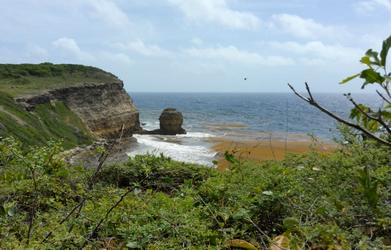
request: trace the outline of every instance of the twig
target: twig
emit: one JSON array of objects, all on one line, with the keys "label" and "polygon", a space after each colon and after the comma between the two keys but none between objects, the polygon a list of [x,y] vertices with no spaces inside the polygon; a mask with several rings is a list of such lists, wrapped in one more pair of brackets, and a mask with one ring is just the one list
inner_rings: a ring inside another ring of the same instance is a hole
[{"label": "twig", "polygon": [[98,232],[99,228],[104,221],[106,220],[109,215],[123,200],[129,193],[133,191],[132,187],[131,189],[130,187],[120,198],[106,213],[104,217],[98,222],[92,231],[87,237],[84,242],[81,248],[82,249],[87,245],[89,240]]},{"label": "twig", "polygon": [[307,83],[305,83],[307,92],[308,93],[310,97],[309,98],[305,97],[297,92],[293,87],[293,86],[288,83],[288,85],[294,93],[297,96],[301,99],[320,110],[322,112],[326,114],[339,122],[356,129],[362,132],[371,138],[381,143],[390,147],[391,147],[391,142],[390,142],[379,137],[357,124],[348,121],[331,112],[322,106],[318,104],[314,98],[313,99],[312,94],[309,87]]},{"label": "twig", "polygon": [[376,90],[377,93],[386,103],[391,104],[391,101],[386,98],[379,90]]},{"label": "twig", "polygon": [[[80,202],[65,216],[59,223],[61,226],[65,221],[69,220],[68,219],[76,210],[77,209],[82,205],[82,202]],[[53,233],[53,231],[52,231],[48,233],[42,241],[43,244]]]},{"label": "twig", "polygon": [[[93,187],[96,181],[96,179],[105,162],[106,161],[114,146],[114,143],[111,143],[106,151],[101,154],[98,160],[99,163],[90,179],[87,185],[87,192],[91,190],[92,190]],[[78,209],[78,211],[75,217],[75,218],[79,218],[82,209],[87,199],[84,196],[79,203],[74,207],[72,209],[60,222],[59,224],[61,225],[70,218],[73,213]],[[118,140],[117,143],[120,143],[122,139],[124,130],[124,123],[121,128],[121,132]],[[45,242],[53,233],[51,230],[41,242]],[[73,224],[68,231],[71,232],[73,228]]]},{"label": "twig", "polygon": [[276,160],[276,157],[272,143],[272,133],[270,133],[269,140],[269,144],[272,154],[274,160]]},{"label": "twig", "polygon": [[259,227],[252,219],[248,217],[247,220],[248,221],[263,235],[270,241],[270,243],[276,246],[282,250],[289,250],[289,249],[282,247],[276,244],[264,231],[260,228]]},{"label": "twig", "polygon": [[382,116],[380,114],[378,118],[371,115],[367,112],[364,111],[354,100],[350,95],[346,95],[348,99],[357,109],[361,113],[365,115],[368,119],[376,121],[380,123],[386,130],[390,135],[391,133],[391,129],[390,129],[388,124],[386,124],[384,120],[380,117]]}]

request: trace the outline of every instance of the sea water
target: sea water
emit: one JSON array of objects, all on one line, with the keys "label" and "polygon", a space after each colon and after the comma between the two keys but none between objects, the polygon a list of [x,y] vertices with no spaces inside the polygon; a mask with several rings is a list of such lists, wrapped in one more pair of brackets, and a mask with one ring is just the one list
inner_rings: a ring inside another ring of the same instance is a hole
[{"label": "sea water", "polygon": [[[332,119],[290,93],[173,93],[130,93],[136,106],[140,113],[140,120],[144,129],[151,130],[159,128],[159,117],[162,110],[169,107],[174,108],[183,113],[184,119],[183,127],[188,131],[186,135],[169,136],[155,135],[134,135],[138,142],[129,151],[129,156],[140,154],[163,154],[179,161],[208,165],[212,165],[217,153],[212,150],[212,137],[225,137],[234,140],[308,140],[308,134],[324,140],[332,140],[339,136],[336,122]],[[316,99],[331,111],[347,119],[353,105],[341,94],[315,94]],[[359,101],[374,106],[381,105],[375,95],[353,95]]]}]

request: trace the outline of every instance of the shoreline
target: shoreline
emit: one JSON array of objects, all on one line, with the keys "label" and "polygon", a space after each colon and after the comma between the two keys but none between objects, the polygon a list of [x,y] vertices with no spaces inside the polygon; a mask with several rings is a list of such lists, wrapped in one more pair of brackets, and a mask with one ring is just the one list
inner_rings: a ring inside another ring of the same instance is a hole
[{"label": "shoreline", "polygon": [[224,158],[224,153],[227,151],[233,153],[238,159],[259,162],[271,160],[283,160],[285,156],[292,153],[297,154],[302,154],[314,150],[318,152],[327,153],[333,152],[337,148],[337,144],[332,142],[319,140],[315,141],[307,140],[280,140],[276,139],[262,140],[237,140],[227,137],[216,137],[209,140],[214,144],[211,149],[217,152],[218,156],[216,168],[220,170],[224,170],[228,168],[229,164]]}]

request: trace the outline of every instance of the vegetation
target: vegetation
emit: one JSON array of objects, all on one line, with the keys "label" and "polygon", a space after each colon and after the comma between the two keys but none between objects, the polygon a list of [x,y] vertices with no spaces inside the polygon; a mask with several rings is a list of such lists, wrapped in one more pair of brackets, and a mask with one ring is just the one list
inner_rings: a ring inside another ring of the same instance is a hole
[{"label": "vegetation", "polygon": [[42,145],[46,144],[48,140],[67,138],[64,141],[64,147],[67,148],[73,147],[77,145],[90,144],[92,137],[89,131],[79,117],[68,108],[63,102],[59,101],[37,105],[34,112],[28,112],[21,106],[16,103],[12,97],[4,93],[0,92],[0,136],[8,136],[12,135],[25,143],[25,145]]},{"label": "vegetation", "polygon": [[41,64],[0,64],[0,136],[13,136],[21,141],[26,145],[44,145],[48,140],[65,138],[64,143],[64,148],[70,148],[77,145],[90,144],[92,139],[92,135],[80,119],[61,101],[57,101],[49,103],[37,105],[33,112],[28,112],[15,101],[14,97],[26,95],[40,94],[47,90],[58,88],[83,85],[89,83],[114,82],[120,81],[114,75],[94,67],[80,65],[43,63]]},{"label": "vegetation", "polygon": [[[61,159],[62,145],[54,142],[44,143],[50,137],[65,137],[75,144],[88,140],[87,136],[74,136],[76,128],[85,131],[80,121],[60,102],[37,106],[35,113],[27,113],[17,106],[10,95],[1,92],[1,130],[3,135],[14,134],[25,143],[11,137],[1,137],[0,145],[0,249],[233,249],[391,249],[391,163],[389,125],[389,76],[386,70],[386,57],[391,39],[385,41],[380,57],[373,51],[368,51],[362,62],[369,67],[369,71],[362,71],[359,76],[365,80],[364,87],[368,84],[380,84],[384,92],[378,92],[385,104],[377,113],[358,103],[352,111],[352,116],[357,122],[342,120],[349,127],[341,127],[342,142],[336,152],[326,155],[315,152],[299,155],[291,155],[282,161],[271,161],[260,163],[241,161],[227,151],[225,157],[231,166],[225,171],[219,173],[216,169],[173,161],[162,155],[158,157],[149,155],[130,158],[127,163],[109,166],[104,164],[110,150],[98,148],[99,164],[94,168],[88,169],[81,166],[72,166]],[[309,97],[305,97],[294,90],[298,96],[331,116],[336,117],[317,103],[306,84]],[[365,135],[365,139],[353,129],[358,130]],[[381,68],[386,72],[381,76],[378,72]],[[47,145],[33,147],[37,142]]]},{"label": "vegetation", "polygon": [[307,83],[305,83],[308,96],[308,98],[300,94],[294,89],[292,85],[288,84],[294,93],[300,98],[316,108],[339,122],[344,124],[360,132],[364,137],[373,139],[380,143],[391,147],[391,89],[390,91],[391,73],[387,69],[387,58],[389,51],[391,48],[391,35],[383,42],[381,53],[369,49],[361,59],[360,62],[366,66],[367,68],[360,72],[341,81],[341,84],[345,84],[358,77],[364,80],[361,88],[363,89],[369,85],[374,85],[378,88],[376,92],[383,104],[378,110],[373,110],[367,105],[357,103],[350,93],[346,94],[345,95],[354,106],[351,112],[350,118],[355,120],[355,123],[349,120],[344,119],[326,109],[315,100]]},{"label": "vegetation", "polygon": [[[324,155],[314,152],[303,155],[291,155],[281,162],[273,161],[261,163],[239,162],[231,156],[226,158],[234,162],[229,170],[222,172],[209,168],[177,162],[163,156],[137,156],[125,164],[103,167],[100,171],[67,165],[56,155],[62,150],[58,143],[50,143],[44,147],[33,147],[26,151],[22,151],[20,143],[10,138],[0,141],[0,249],[7,249],[79,249],[83,247],[90,249],[104,248],[109,249],[222,249],[238,244],[260,248],[273,247],[273,240],[292,249],[384,249],[390,244],[391,226],[391,171],[390,167],[391,157],[387,148],[375,145],[371,142],[356,142],[342,147],[332,155]],[[369,165],[371,172],[369,176],[364,171]]]},{"label": "vegetation", "polygon": [[57,88],[82,85],[90,83],[111,82],[117,82],[120,80],[110,73],[94,67],[81,65],[69,64],[62,64],[43,63],[39,64],[0,64],[0,91],[15,97],[20,95],[41,93],[42,91]]}]

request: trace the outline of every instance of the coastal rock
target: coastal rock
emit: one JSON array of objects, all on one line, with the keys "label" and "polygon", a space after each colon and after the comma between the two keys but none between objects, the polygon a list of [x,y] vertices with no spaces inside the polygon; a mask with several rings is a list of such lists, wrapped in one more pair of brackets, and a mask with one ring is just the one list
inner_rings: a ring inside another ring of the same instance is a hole
[{"label": "coastal rock", "polygon": [[164,109],[160,116],[159,120],[160,122],[160,133],[163,134],[170,135],[181,134],[185,134],[186,132],[182,127],[183,121],[183,117],[182,113],[173,108],[168,108]]},{"label": "coastal rock", "polygon": [[159,118],[160,123],[160,127],[161,128],[150,131],[142,129],[136,133],[143,134],[150,134],[167,135],[186,134],[186,130],[182,128],[183,121],[183,117],[182,113],[173,108],[167,108],[165,109],[164,109]]},{"label": "coastal rock", "polygon": [[16,99],[27,111],[33,111],[36,105],[50,102],[55,100],[64,102],[87,126],[94,135],[99,138],[113,139],[119,137],[121,133],[126,137],[132,136],[133,133],[141,130],[139,119],[139,114],[132,100],[123,88],[123,84],[119,79],[117,82],[105,83],[88,84],[81,86],[67,87],[48,91],[39,95],[20,97]]}]

